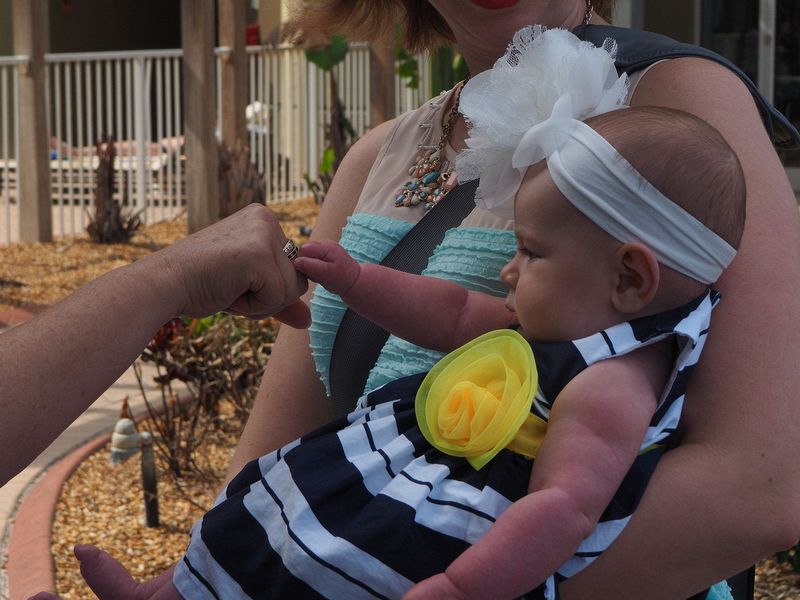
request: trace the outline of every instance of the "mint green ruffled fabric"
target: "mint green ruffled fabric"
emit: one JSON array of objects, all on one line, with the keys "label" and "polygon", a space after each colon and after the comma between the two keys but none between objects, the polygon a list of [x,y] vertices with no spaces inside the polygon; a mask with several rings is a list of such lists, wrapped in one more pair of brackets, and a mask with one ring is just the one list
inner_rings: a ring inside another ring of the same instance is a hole
[{"label": "mint green ruffled fabric", "polygon": [[[500,296],[505,295],[507,289],[499,279],[500,268],[514,255],[516,244],[512,231],[477,228],[458,228],[449,230],[435,251],[424,274],[452,280],[468,288]],[[340,242],[357,261],[379,263],[414,224],[381,215],[358,213],[348,218]],[[311,301],[312,325],[309,331],[312,355],[321,378],[328,391],[331,348],[340,322],[346,308],[339,297],[318,286]],[[365,389],[372,389],[399,377],[428,370],[444,354],[417,347],[391,335],[369,377]]]},{"label": "mint green ruffled fabric", "polygon": [[707,595],[706,600],[733,600],[731,593],[730,588],[726,582],[722,581],[711,587]]},{"label": "mint green ruffled fabric", "polygon": [[[379,215],[357,213],[348,218],[339,242],[358,262],[379,263],[397,243],[413,227],[411,223]],[[331,350],[336,333],[346,308],[339,295],[330,292],[321,286],[317,286],[311,300],[312,324],[309,329],[311,352],[318,372],[328,394],[330,394],[329,377]]]}]

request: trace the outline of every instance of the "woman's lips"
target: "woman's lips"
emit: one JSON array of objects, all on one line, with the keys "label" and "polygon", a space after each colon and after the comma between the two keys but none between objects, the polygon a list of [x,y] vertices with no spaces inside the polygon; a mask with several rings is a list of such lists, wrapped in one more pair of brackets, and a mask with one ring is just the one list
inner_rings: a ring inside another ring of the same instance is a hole
[{"label": "woman's lips", "polygon": [[519,2],[519,0],[471,0],[473,4],[474,4],[486,9],[500,9],[507,8],[513,6]]}]

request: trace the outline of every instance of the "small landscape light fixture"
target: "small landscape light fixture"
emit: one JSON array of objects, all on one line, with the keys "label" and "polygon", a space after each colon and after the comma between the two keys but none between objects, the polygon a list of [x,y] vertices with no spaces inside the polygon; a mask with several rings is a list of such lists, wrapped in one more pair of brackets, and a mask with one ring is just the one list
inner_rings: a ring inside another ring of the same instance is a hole
[{"label": "small landscape light fixture", "polygon": [[120,418],[115,425],[111,440],[110,461],[115,464],[121,463],[134,455],[141,449],[142,453],[141,467],[145,512],[145,522],[147,527],[159,527],[159,517],[156,474],[152,435],[148,432],[138,432],[133,421],[128,418]]}]

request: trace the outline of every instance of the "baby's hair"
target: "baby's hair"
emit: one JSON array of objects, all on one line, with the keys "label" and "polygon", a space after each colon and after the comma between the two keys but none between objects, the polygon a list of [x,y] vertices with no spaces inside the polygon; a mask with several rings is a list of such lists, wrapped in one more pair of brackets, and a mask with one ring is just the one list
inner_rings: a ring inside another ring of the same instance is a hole
[{"label": "baby's hair", "polygon": [[691,214],[733,247],[738,249],[744,227],[746,191],[743,172],[737,156],[718,131],[700,118],[683,111],[659,107],[632,107],[614,111],[590,118],[586,122],[612,144],[623,157],[657,189],[675,203]]}]

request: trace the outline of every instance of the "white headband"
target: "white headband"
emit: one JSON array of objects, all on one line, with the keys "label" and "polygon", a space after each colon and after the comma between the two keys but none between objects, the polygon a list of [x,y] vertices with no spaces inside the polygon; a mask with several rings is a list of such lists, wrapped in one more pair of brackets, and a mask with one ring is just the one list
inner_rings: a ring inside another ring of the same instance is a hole
[{"label": "white headband", "polygon": [[546,30],[538,26],[525,28],[516,34],[505,56],[491,69],[469,80],[461,94],[461,111],[471,125],[466,150],[456,158],[460,181],[481,178],[475,203],[505,218],[513,218],[513,201],[527,167],[547,158],[549,172],[559,190],[578,210],[613,237],[623,243],[637,241],[647,244],[661,263],[703,283],[714,283],[736,254],[733,248],[708,228],[657,190],[599,134],[581,120],[622,107],[627,95],[627,78],[617,76],[613,57],[617,46],[608,40],[602,50],[564,30]]},{"label": "white headband", "polygon": [[735,256],[735,249],[685,210],[670,200],[652,185],[606,140],[591,127],[577,120],[571,120],[569,127],[561,130],[566,138],[561,146],[547,153],[548,171],[559,190],[579,211],[614,238],[624,243],[639,241],[645,243],[655,254],[659,262],[702,283],[710,284],[716,281]]}]

